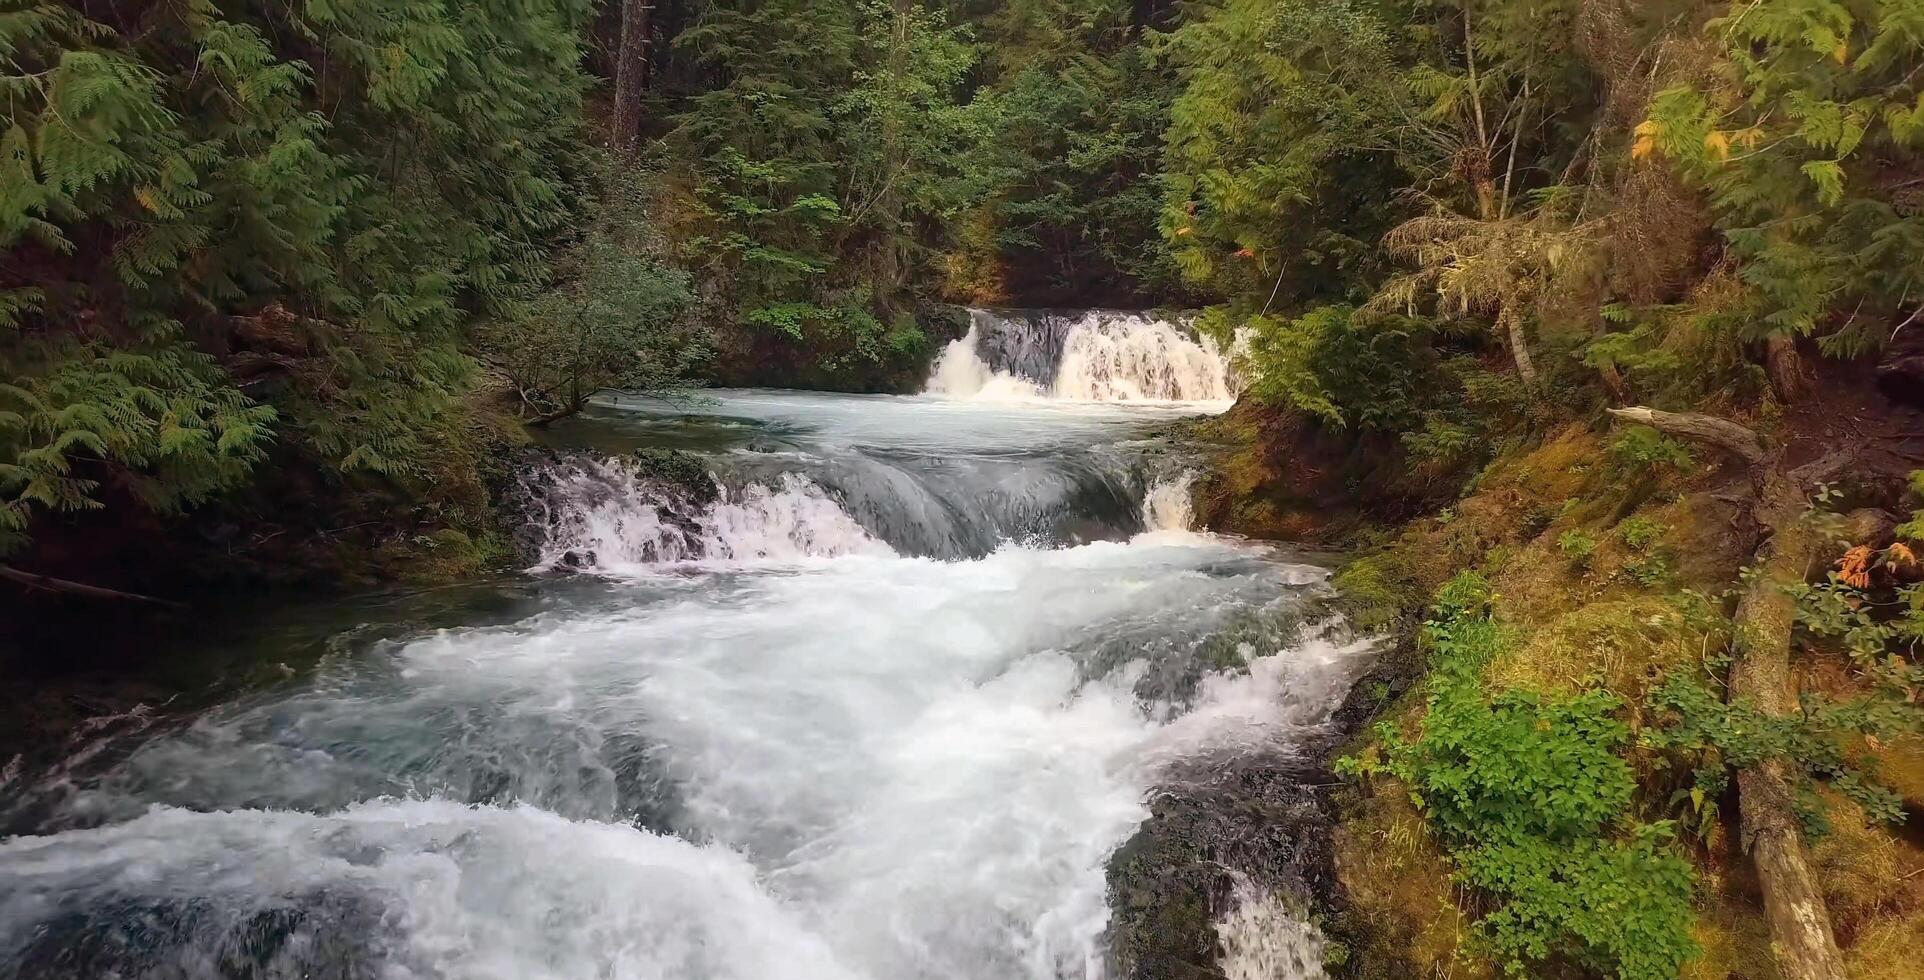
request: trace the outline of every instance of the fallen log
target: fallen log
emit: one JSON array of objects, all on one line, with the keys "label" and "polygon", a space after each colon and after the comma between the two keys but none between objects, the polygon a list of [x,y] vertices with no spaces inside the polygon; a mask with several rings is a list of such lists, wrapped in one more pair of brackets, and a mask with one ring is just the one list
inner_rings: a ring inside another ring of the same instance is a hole
[{"label": "fallen log", "polygon": [[176,608],[186,608],[183,604],[166,599],[91,585],[37,573],[28,572],[8,566],[0,565],[0,579],[16,582],[34,589],[95,598],[134,601]]},{"label": "fallen log", "polygon": [[[1798,710],[1790,666],[1790,644],[1796,609],[1790,589],[1806,581],[1826,542],[1805,519],[1811,484],[1846,468],[1851,454],[1844,452],[1791,472],[1760,435],[1740,424],[1712,416],[1633,407],[1609,410],[1615,417],[1722,450],[1746,464],[1753,487],[1749,511],[1763,540],[1754,550],[1755,570],[1736,608],[1729,696],[1773,717],[1788,717]],[[1794,804],[1794,777],[1784,760],[1772,759],[1737,773],[1741,840],[1757,869],[1775,956],[1785,980],[1847,980],[1823,897],[1809,865]]]}]

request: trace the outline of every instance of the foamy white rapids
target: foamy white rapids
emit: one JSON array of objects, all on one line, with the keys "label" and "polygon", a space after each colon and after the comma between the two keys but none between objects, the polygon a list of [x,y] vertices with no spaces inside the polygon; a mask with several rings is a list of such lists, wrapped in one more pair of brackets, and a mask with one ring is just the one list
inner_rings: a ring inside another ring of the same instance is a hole
[{"label": "foamy white rapids", "polygon": [[[998,401],[1049,399],[1108,402],[1144,401],[1228,404],[1235,397],[1229,360],[1210,337],[1197,335],[1182,325],[1136,313],[1091,310],[1067,318],[1045,313],[1027,317],[1007,317],[984,310],[971,310],[971,327],[964,337],[947,345],[938,360],[924,393],[943,397]],[[984,331],[994,331],[993,343]]]},{"label": "foamy white rapids", "polygon": [[[1141,448],[1178,406],[1032,402],[1023,405],[748,391],[721,393],[704,412],[657,406],[608,424],[667,445],[700,446],[731,488],[707,505],[625,463],[565,457],[531,482],[546,563],[615,571],[338,602],[320,636],[288,641],[289,623],[268,620],[246,635],[246,669],[273,668],[273,678],[185,719],[164,709],[85,734],[63,766],[6,772],[0,818],[15,836],[0,843],[0,979],[357,977],[405,980],[1103,980],[1110,859],[1146,819],[1152,794],[1228,762],[1285,755],[1324,726],[1368,654],[1366,645],[1295,628],[1328,575],[1271,548],[1190,531],[1188,476],[1141,485],[1178,456]],[[1225,967],[1236,980],[1315,980],[1316,949],[1282,907],[1254,897],[1221,925]],[[890,550],[876,535],[957,517],[971,507],[988,516],[1036,511],[1045,522],[975,520],[969,528],[1038,528],[974,550]],[[1229,635],[1240,667],[1222,670]]]},{"label": "foamy white rapids", "polygon": [[[822,939],[762,887],[754,866],[722,846],[700,846],[616,824],[571,821],[533,808],[473,808],[442,801],[359,803],[331,816],[256,810],[204,813],[162,808],[115,827],[0,843],[0,867],[10,884],[0,895],[0,975],[38,976],[64,961],[82,967],[94,950],[61,947],[83,937],[22,935],[28,925],[59,909],[122,923],[134,971],[97,976],[349,976],[491,980],[575,980],[586,977],[855,980]],[[239,970],[251,939],[266,953],[260,971]],[[7,947],[24,941],[26,963],[7,963]],[[186,945],[163,941],[169,929],[186,934]]]},{"label": "foamy white rapids", "polygon": [[1151,484],[1146,494],[1142,509],[1144,527],[1149,531],[1190,531],[1194,526],[1193,488],[1196,477],[1195,471],[1185,471],[1176,477],[1159,479]]},{"label": "foamy white rapids", "polygon": [[[1147,658],[1179,657],[1233,620],[1313,586],[1323,571],[1273,562],[1205,536],[1043,550],[1010,547],[975,562],[854,556],[808,566],[641,580],[617,588],[605,610],[564,609],[505,626],[439,632],[332,665],[299,689],[237,704],[144,745],[65,803],[75,820],[128,822],[0,844],[0,976],[74,944],[55,927],[81,930],[98,949],[136,949],[134,963],[182,965],[221,956],[270,921],[291,930],[283,969],[365,960],[370,977],[514,977],[1054,980],[1103,976],[1107,858],[1144,818],[1147,791],[1182,760],[1273,748],[1328,714],[1359,651],[1318,640],[1253,649],[1249,672],[1209,676],[1178,713],[1138,686]],[[631,827],[638,810],[674,838]]]},{"label": "foamy white rapids", "polygon": [[892,554],[891,548],[868,533],[818,486],[801,474],[784,473],[770,485],[755,483],[736,489],[719,486],[717,499],[701,505],[641,474],[625,459],[572,459],[554,469],[553,484],[543,496],[549,511],[537,571],[566,564],[589,569],[616,570],[689,561],[738,562],[756,560],[788,561],[858,554]]},{"label": "foamy white rapids", "polygon": [[1326,942],[1320,930],[1307,918],[1299,904],[1263,892],[1245,877],[1239,876],[1235,888],[1233,910],[1215,924],[1222,950],[1221,969],[1228,980],[1326,980],[1325,960]]},{"label": "foamy white rapids", "polygon": [[1229,386],[1228,361],[1208,336],[1192,336],[1173,324],[1136,315],[1106,317],[1090,312],[1069,332],[1054,388],[1056,397],[1096,401],[1155,400],[1197,402],[1223,402],[1235,397]]}]

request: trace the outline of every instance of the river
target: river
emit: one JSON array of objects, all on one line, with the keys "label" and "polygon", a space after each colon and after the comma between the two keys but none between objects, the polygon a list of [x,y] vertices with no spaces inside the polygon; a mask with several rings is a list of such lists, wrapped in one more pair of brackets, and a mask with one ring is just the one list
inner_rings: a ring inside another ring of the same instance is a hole
[{"label": "river", "polygon": [[[1111,966],[1111,856],[1145,823],[1153,793],[1230,760],[1291,752],[1324,727],[1368,650],[1313,621],[1326,572],[1276,547],[1198,533],[1188,526],[1188,459],[1161,435],[1177,419],[1225,408],[1232,380],[1221,356],[1174,325],[1141,316],[978,316],[978,329],[945,352],[926,395],[905,397],[720,390],[672,400],[611,397],[565,428],[521,476],[528,573],[463,591],[331,603],[325,627],[262,626],[250,641],[251,672],[203,704],[103,725],[55,765],[4,774],[9,838],[0,844],[0,977],[661,978],[665,980],[996,980],[1106,977]],[[1316,935],[1289,903],[1248,888],[1219,917],[1224,974],[1236,980],[1320,976]],[[635,448],[691,452],[706,474],[669,478]]]}]

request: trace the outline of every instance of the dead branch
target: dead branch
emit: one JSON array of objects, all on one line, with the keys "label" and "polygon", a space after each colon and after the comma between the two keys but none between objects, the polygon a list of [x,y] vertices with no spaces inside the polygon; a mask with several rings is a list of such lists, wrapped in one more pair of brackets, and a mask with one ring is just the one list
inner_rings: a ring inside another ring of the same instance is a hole
[{"label": "dead branch", "polygon": [[161,598],[111,589],[20,570],[9,566],[0,565],[0,579],[16,582],[33,589],[96,598],[126,600],[155,604],[175,608],[186,608],[183,604]]}]

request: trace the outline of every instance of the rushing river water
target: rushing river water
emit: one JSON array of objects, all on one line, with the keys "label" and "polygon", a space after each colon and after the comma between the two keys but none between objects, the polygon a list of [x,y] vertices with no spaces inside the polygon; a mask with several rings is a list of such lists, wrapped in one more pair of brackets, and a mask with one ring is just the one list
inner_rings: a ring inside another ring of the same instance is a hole
[{"label": "rushing river water", "polygon": [[[4,773],[2,816],[16,835],[0,844],[0,977],[628,978],[1049,980],[1107,975],[1111,856],[1145,821],[1151,792],[1223,761],[1291,750],[1327,721],[1364,649],[1299,624],[1325,573],[1272,548],[1190,531],[1184,460],[1158,434],[1178,417],[1221,409],[1228,393],[1222,359],[1163,324],[1139,319],[1108,336],[1044,338],[1035,364],[1016,364],[976,332],[946,360],[929,396],[873,397],[728,390],[673,402],[615,398],[558,434],[566,449],[530,462],[523,484],[530,575],[415,615],[386,597],[334,611],[380,624],[284,641],[276,671],[179,718],[160,712],[110,726],[52,768]],[[1274,897],[1251,890],[1222,917],[1223,972],[1240,979],[1319,976],[1315,933]],[[690,450],[710,474],[689,486],[623,454],[641,446]],[[1213,396],[1202,402],[1142,401],[1144,394]],[[1036,383],[1052,364],[1070,386]]]}]

